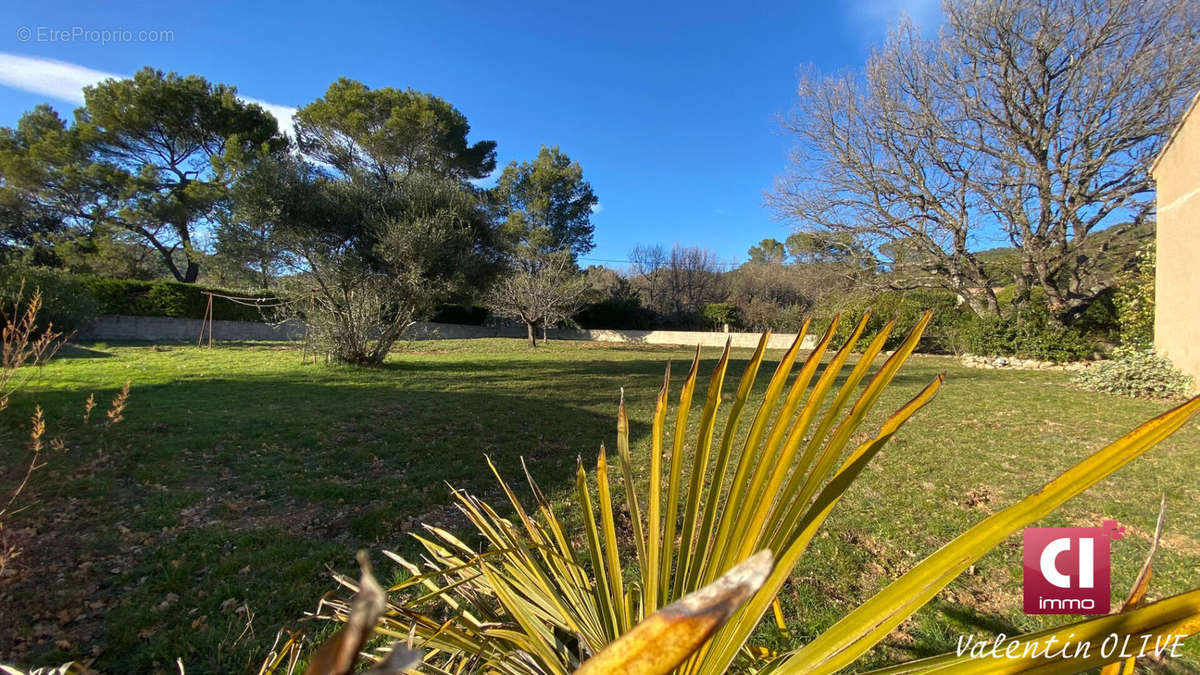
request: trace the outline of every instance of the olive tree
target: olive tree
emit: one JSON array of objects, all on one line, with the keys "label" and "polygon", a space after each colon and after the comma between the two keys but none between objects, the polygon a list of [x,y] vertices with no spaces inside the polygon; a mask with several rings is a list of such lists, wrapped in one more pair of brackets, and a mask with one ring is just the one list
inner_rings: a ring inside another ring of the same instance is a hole
[{"label": "olive tree", "polygon": [[427,93],[387,88],[375,90],[345,79],[335,82],[323,98],[300,109],[296,115],[298,144],[304,156],[262,163],[238,184],[236,220],[270,230],[276,262],[289,270],[292,310],[304,319],[309,334],[334,360],[361,365],[379,365],[402,333],[416,319],[461,292],[478,287],[498,261],[494,225],[483,196],[467,182],[494,168],[494,142],[468,143],[466,118],[448,103]]}]

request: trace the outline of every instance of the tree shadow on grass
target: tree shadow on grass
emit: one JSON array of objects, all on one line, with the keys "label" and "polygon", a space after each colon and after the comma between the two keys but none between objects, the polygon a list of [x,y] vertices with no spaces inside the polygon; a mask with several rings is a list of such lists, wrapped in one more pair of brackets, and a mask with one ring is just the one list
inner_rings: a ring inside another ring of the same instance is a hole
[{"label": "tree shadow on grass", "polygon": [[[66,432],[71,450],[46,468],[33,488],[43,505],[28,512],[29,522],[56,541],[52,554],[63,564],[58,572],[30,576],[14,594],[53,601],[43,589],[64,584],[56,575],[68,570],[67,586],[95,589],[96,596],[126,603],[121,611],[100,615],[97,640],[105,651],[96,666],[102,670],[139,672],[156,668],[188,642],[188,672],[242,670],[265,645],[231,647],[245,620],[220,605],[231,597],[253,608],[265,642],[277,626],[301,616],[330,585],[326,566],[350,573],[354,549],[392,548],[412,554],[411,534],[425,522],[463,533],[463,521],[453,510],[450,486],[478,495],[503,510],[505,501],[484,458],[488,457],[521,498],[530,503],[520,460],[549,495],[569,500],[579,456],[590,468],[601,443],[614,448],[618,386],[627,387],[634,444],[649,435],[648,416],[668,358],[623,360],[585,351],[562,359],[395,360],[376,370],[302,368],[275,375],[249,375],[134,385],[124,422],[108,430],[94,423],[88,432]],[[37,399],[51,423],[78,419],[83,391],[44,390],[20,395],[14,406],[27,409]],[[896,378],[895,387],[915,388],[927,384],[931,369],[909,369]],[[720,350],[703,351],[695,414]],[[724,391],[733,392],[749,357],[738,353],[731,363]],[[691,361],[675,358],[672,368],[673,402]],[[779,355],[771,353],[760,371],[755,389],[765,388]],[[39,661],[84,656],[49,646]],[[154,609],[172,594],[182,599],[162,611]],[[19,415],[0,420],[3,434],[19,433],[18,427],[3,428]],[[190,629],[197,616],[208,616],[209,628]],[[10,641],[0,634],[0,658],[9,651]],[[86,559],[103,559],[105,564],[79,569]],[[61,607],[47,605],[38,613],[55,615]]]},{"label": "tree shadow on grass", "polygon": [[[328,566],[351,573],[354,550],[387,548],[415,553],[409,536],[427,522],[463,534],[465,522],[452,507],[451,486],[485,498],[504,513],[506,505],[485,456],[527,504],[532,501],[520,460],[549,495],[563,497],[572,485],[579,455],[591,464],[601,443],[614,448],[616,404],[605,415],[580,406],[571,387],[560,385],[558,400],[531,398],[513,390],[452,392],[402,388],[403,377],[364,373],[347,383],[310,382],[306,370],[295,377],[250,376],[134,386],[122,424],[78,429],[80,392],[51,390],[22,393],[20,408],[40,403],[70,448],[39,473],[30,493],[40,504],[23,515],[23,525],[36,528],[54,546],[29,554],[33,564],[50,555],[57,563],[43,573],[35,568],[3,590],[19,598],[29,614],[57,615],[63,598],[44,589],[64,585],[91,590],[87,598],[122,606],[94,628],[103,653],[95,665],[103,671],[144,672],[170,661],[186,641],[188,672],[216,672],[245,668],[249,653],[266,645],[232,645],[246,619],[220,606],[230,596],[254,609],[260,637],[268,642],[277,626],[303,616],[330,587]],[[84,657],[47,639],[35,661]],[[27,637],[24,629],[0,638],[0,655],[12,655],[16,639]],[[188,630],[199,616],[207,616],[210,632]],[[632,434],[649,433],[642,423],[633,423]],[[221,562],[224,558],[240,561],[236,570]],[[156,610],[166,596],[180,599]]]},{"label": "tree shadow on grass", "polygon": [[927,658],[955,651],[959,646],[960,637],[965,645],[968,636],[975,641],[988,641],[1003,633],[1009,640],[1025,632],[1005,616],[961,604],[935,599],[923,609],[923,613],[932,613],[935,618],[925,618],[925,628],[910,635],[913,641],[889,645],[903,653],[906,660]]},{"label": "tree shadow on grass", "polygon": [[68,360],[75,359],[111,358],[113,355],[107,352],[89,348],[75,343],[66,343],[55,353],[54,360],[61,359]]}]

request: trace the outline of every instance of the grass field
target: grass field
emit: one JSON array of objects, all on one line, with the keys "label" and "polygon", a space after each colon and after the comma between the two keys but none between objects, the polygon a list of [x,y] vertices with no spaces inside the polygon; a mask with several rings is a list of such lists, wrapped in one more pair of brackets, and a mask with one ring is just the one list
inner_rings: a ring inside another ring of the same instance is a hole
[{"label": "grass field", "polygon": [[[546,491],[570,488],[578,455],[590,464],[601,441],[612,447],[619,390],[624,386],[636,456],[646,457],[652,405],[668,358],[685,369],[689,350],[554,342],[531,351],[518,340],[416,342],[402,347],[377,371],[302,364],[299,349],[288,345],[161,346],[88,344],[63,350],[0,415],[0,445],[9,486],[27,456],[28,419],[36,401],[45,408],[50,435],[62,436],[68,450],[51,455],[26,494],[36,502],[10,525],[27,548],[0,584],[0,661],[45,665],[95,656],[95,667],[106,672],[174,671],[179,656],[190,673],[237,672],[256,667],[281,625],[295,627],[333,585],[328,570],[352,571],[354,551],[366,547],[386,574],[381,548],[408,550],[405,534],[421,522],[459,527],[447,483],[501,502],[483,458],[486,454],[517,484],[522,455]],[[1132,400],[1073,389],[1064,373],[965,369],[952,358],[916,356],[903,369],[867,426],[870,430],[940,371],[948,374],[943,392],[896,436],[837,509],[781,594],[791,637],[764,626],[755,639],[773,649],[804,642],[966,527],[1039,486],[1068,466],[1171,405],[1163,402]],[[1113,517],[1129,528],[1114,548],[1114,598],[1123,597],[1148,549],[1160,494],[1167,494],[1169,517],[1150,596],[1159,598],[1200,584],[1200,426],[1193,424],[1059,511],[1044,526],[1093,526]],[[1013,536],[891,635],[862,665],[952,650],[960,633],[1009,635],[1048,624],[1020,612],[1020,537]],[[105,403],[127,378],[134,382],[124,422],[104,429],[100,410],[86,426],[80,419],[89,392]],[[738,377],[749,352],[736,352],[729,376]],[[1194,638],[1189,645],[1184,670],[1200,662]],[[710,372],[719,353],[705,352],[701,376]]]}]

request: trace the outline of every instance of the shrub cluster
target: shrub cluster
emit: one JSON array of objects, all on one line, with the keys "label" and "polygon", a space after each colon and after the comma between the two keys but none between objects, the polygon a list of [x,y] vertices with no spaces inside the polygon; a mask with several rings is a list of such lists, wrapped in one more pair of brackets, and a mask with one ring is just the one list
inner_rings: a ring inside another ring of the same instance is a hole
[{"label": "shrub cluster", "polygon": [[428,320],[432,322],[441,323],[477,326],[483,326],[490,315],[487,308],[475,305],[442,304],[436,307]]},{"label": "shrub cluster", "polygon": [[[0,270],[0,294],[6,307],[10,302],[17,312],[25,311],[27,301],[34,289],[40,289],[42,298],[41,309],[37,316],[39,330],[44,330],[51,322],[57,332],[70,333],[83,327],[101,312],[98,303],[87,291],[78,278],[60,270],[9,265]],[[23,282],[25,291],[22,298],[18,298]]]},{"label": "shrub cluster", "polygon": [[1010,356],[1056,362],[1078,361],[1091,357],[1095,350],[1095,341],[1078,329],[1057,325],[1050,321],[1043,308],[1036,306],[1028,306],[1013,310],[1011,316],[973,318],[963,322],[957,328],[956,341],[959,351],[988,356]]},{"label": "shrub cluster", "polygon": [[834,343],[843,342],[848,339],[861,315],[869,308],[872,313],[855,349],[864,349],[873,336],[895,316],[897,322],[883,347],[887,350],[895,349],[915,326],[926,309],[933,310],[933,316],[918,346],[918,351],[925,353],[952,353],[957,351],[957,335],[961,324],[974,316],[970,310],[958,304],[955,295],[946,291],[932,290],[886,292],[870,298],[858,298],[828,309],[826,313],[814,318],[814,327],[822,332],[834,312],[841,312],[843,319],[835,332]]},{"label": "shrub cluster", "polygon": [[[75,275],[61,270],[18,266],[6,266],[0,273],[0,294],[9,299],[14,295],[24,278],[27,291],[37,287],[42,293],[44,307],[41,316],[60,330],[70,331],[79,329],[99,315],[153,316],[200,319],[204,317],[208,300],[204,290],[241,297],[272,298],[271,293],[230,291],[191,284],[163,281],[134,281]],[[217,299],[213,306],[214,319],[261,322],[265,317],[260,309]]]},{"label": "shrub cluster", "polygon": [[[110,279],[95,277],[80,277],[79,282],[86,293],[96,300],[99,314],[107,314],[137,316],[153,316],[200,319],[204,317],[208,301],[205,290],[242,297],[271,298],[272,294],[259,292],[255,293],[233,292],[190,284],[162,281],[135,281]],[[256,307],[242,305],[218,299],[213,303],[213,319],[220,320],[250,321],[259,322],[265,320],[262,312]]]},{"label": "shrub cluster", "polygon": [[1125,346],[1137,346],[1145,348],[1152,347],[1154,336],[1155,292],[1155,269],[1156,255],[1152,242],[1140,251],[1136,269],[1122,278],[1115,297],[1115,303],[1119,318],[1121,343]]},{"label": "shrub cluster", "polygon": [[647,330],[654,326],[656,317],[655,313],[645,307],[635,298],[613,296],[584,306],[573,318],[576,323],[585,329]]},{"label": "shrub cluster", "polygon": [[1174,368],[1168,360],[1158,356],[1150,349],[1134,346],[1123,346],[1115,349],[1110,359],[1099,363],[1081,372],[1072,381],[1087,389],[1116,394],[1138,397],[1161,398],[1174,398],[1186,396],[1190,390],[1191,378]]},{"label": "shrub cluster", "polygon": [[[1011,297],[1001,298],[1002,317],[979,317],[950,291],[930,289],[926,290],[894,291],[843,298],[841,302],[824,307],[814,319],[815,326],[822,330],[835,313],[841,313],[844,319],[835,333],[835,340],[846,340],[856,324],[855,319],[868,309],[873,310],[863,335],[875,334],[894,316],[898,321],[884,348],[894,350],[917,322],[926,308],[933,311],[933,317],[918,346],[921,353],[970,353],[989,356],[1007,356],[1057,362],[1082,360],[1091,357],[1101,344],[1112,337],[1116,321],[1109,297],[1094,303],[1070,326],[1062,326],[1051,321],[1041,298],[1033,297],[1020,307],[1011,304]],[[856,348],[866,348],[867,340],[862,338]]]}]

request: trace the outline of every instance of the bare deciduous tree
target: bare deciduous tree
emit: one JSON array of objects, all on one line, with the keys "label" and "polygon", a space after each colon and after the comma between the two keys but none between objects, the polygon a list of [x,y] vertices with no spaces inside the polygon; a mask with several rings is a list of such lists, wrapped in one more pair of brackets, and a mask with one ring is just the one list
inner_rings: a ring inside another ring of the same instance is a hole
[{"label": "bare deciduous tree", "polygon": [[644,306],[660,314],[677,316],[698,313],[704,304],[723,300],[725,295],[724,281],[721,275],[721,265],[715,253],[701,247],[687,247],[677,244],[668,252],[660,245],[639,245],[630,252],[631,264],[630,279],[641,294]]},{"label": "bare deciduous tree", "polygon": [[939,286],[960,294],[980,314],[997,312],[992,275],[973,253],[990,239],[1006,239],[1020,251],[1019,299],[1035,286],[1045,288],[1049,312],[1059,320],[1070,320],[1113,283],[1110,271],[1097,263],[1102,258],[1132,259],[1135,247],[1121,233],[1144,232],[1152,210],[1152,186],[1147,167],[1200,83],[1197,8],[1187,0],[972,0],[945,5],[946,25],[937,38],[926,40],[911,23],[902,24],[868,63],[863,74],[824,77],[812,72],[800,79],[798,111],[785,125],[800,138],[787,174],[770,197],[779,212],[809,231],[850,232],[865,242],[889,268],[893,287]]},{"label": "bare deciduous tree", "polygon": [[536,328],[544,328],[571,317],[581,306],[590,287],[586,276],[577,269],[569,249],[550,253],[535,253],[527,251],[515,260],[512,272],[504,276],[494,284],[485,301],[489,309],[497,314],[517,319],[526,325],[530,347],[537,347]]},{"label": "bare deciduous tree", "polygon": [[657,311],[662,300],[665,278],[658,272],[667,265],[667,256],[664,248],[660,245],[637,245],[629,253],[631,262],[630,277],[637,280],[638,290],[642,293],[645,306]]},{"label": "bare deciduous tree", "polygon": [[700,311],[704,304],[721,300],[725,296],[721,274],[721,266],[715,253],[701,247],[686,247],[676,244],[670,252],[666,267],[667,279],[667,291],[672,311],[677,314]]}]

